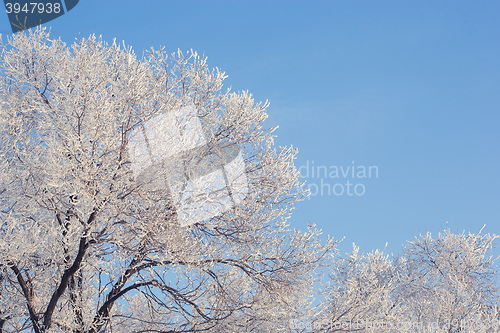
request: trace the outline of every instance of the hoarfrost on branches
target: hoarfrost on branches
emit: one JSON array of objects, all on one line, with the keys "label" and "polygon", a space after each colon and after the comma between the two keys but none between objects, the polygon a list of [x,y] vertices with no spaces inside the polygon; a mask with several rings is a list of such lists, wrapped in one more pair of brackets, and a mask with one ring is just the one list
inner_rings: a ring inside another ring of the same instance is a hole
[{"label": "hoarfrost on branches", "polygon": [[324,301],[318,307],[319,314],[310,319],[311,332],[359,331],[366,332],[498,332],[500,328],[500,295],[498,287],[498,275],[494,263],[496,259],[488,255],[494,241],[500,236],[487,234],[454,234],[448,229],[434,238],[429,233],[422,235],[404,246],[402,255],[391,259],[383,251],[377,250],[367,254],[361,254],[355,245],[352,253],[337,259],[331,267],[329,283],[322,291]]},{"label": "hoarfrost on branches", "polygon": [[[224,72],[209,69],[205,58],[195,52],[166,54],[164,49],[152,49],[139,60],[131,49],[113,42],[110,46],[94,35],[68,46],[41,29],[18,34],[1,44],[0,81],[0,332],[210,332],[323,332],[346,331],[371,332],[496,332],[500,326],[499,297],[494,259],[487,256],[497,235],[441,233],[436,239],[426,233],[406,245],[401,257],[391,258],[381,250],[362,255],[356,245],[348,256],[337,256],[333,239],[324,239],[313,224],[306,232],[289,229],[287,221],[295,203],[306,196],[293,163],[297,150],[289,147],[274,148],[273,130],[264,126],[268,103],[255,103],[250,93],[223,90]],[[166,140],[160,135],[174,120],[185,127],[172,139]],[[194,193],[207,201],[194,200]],[[218,174],[218,180],[206,176]]]},{"label": "hoarfrost on branches", "polygon": [[[69,332],[189,332],[221,329],[232,323],[262,322],[272,326],[291,316],[309,301],[303,294],[312,288],[314,270],[335,245],[332,240],[320,246],[318,230],[301,233],[288,230],[287,220],[294,203],[304,197],[293,162],[297,150],[285,147],[274,149],[272,130],[264,126],[267,104],[255,103],[248,92],[237,93],[221,89],[225,74],[218,69],[209,70],[205,58],[192,51],[185,54],[180,51],[168,56],[163,48],[151,50],[140,60],[131,49],[116,43],[109,45],[93,35],[69,47],[42,29],[16,35],[1,45],[0,182],[0,332]],[[186,107],[194,108],[204,133],[205,144],[210,149],[227,142],[237,145],[241,151],[247,185],[241,191],[238,203],[206,220],[182,226],[171,188],[160,186],[150,189],[134,175],[130,147],[131,133],[139,127]]]}]

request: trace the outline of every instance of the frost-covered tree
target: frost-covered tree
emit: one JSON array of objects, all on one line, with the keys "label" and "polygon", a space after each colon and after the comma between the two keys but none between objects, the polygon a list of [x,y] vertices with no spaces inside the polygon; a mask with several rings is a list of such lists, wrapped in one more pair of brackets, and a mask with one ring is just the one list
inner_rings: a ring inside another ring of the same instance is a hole
[{"label": "frost-covered tree", "polygon": [[498,276],[494,263],[495,259],[487,255],[498,235],[468,234],[455,234],[447,230],[434,239],[429,232],[408,243],[403,249],[403,254],[399,257],[391,259],[381,251],[377,250],[367,254],[359,254],[359,248],[355,247],[352,253],[337,260],[330,270],[330,284],[323,290],[325,301],[319,306],[321,310],[318,316],[312,317],[309,326],[312,332],[356,331],[367,332],[497,332],[500,327],[500,295],[497,284]]},{"label": "frost-covered tree", "polygon": [[395,283],[395,268],[392,261],[381,251],[377,250],[367,254],[359,254],[359,248],[353,244],[353,252],[334,261],[330,269],[328,285],[322,290],[324,301],[320,306],[321,310],[320,315],[313,318],[311,326],[314,332],[351,331],[358,331],[364,329],[364,322],[368,319],[374,321],[391,321],[396,319],[391,309],[393,304],[392,299]]},{"label": "frost-covered tree", "polygon": [[404,256],[400,259],[395,300],[402,314],[400,321],[407,323],[420,323],[420,326],[433,328],[437,332],[494,332],[493,325],[500,330],[500,317],[497,312],[500,308],[500,295],[498,287],[498,273],[494,264],[495,258],[488,254],[492,247],[494,240],[500,237],[496,235],[465,233],[455,234],[447,230],[433,238],[429,232],[408,243],[404,250]]},{"label": "frost-covered tree", "polygon": [[[0,125],[0,332],[217,332],[260,331],[264,328],[287,332],[289,320],[307,309],[317,267],[329,254],[334,246],[333,240],[320,245],[318,230],[312,229],[305,233],[288,230],[287,219],[295,202],[304,197],[293,162],[296,150],[284,147],[274,149],[272,129],[264,127],[267,104],[255,103],[248,92],[234,93],[221,87],[225,73],[207,68],[206,59],[193,52],[167,55],[163,48],[153,49],[139,60],[130,48],[114,43],[109,45],[94,36],[67,46],[43,29],[13,36],[1,44]],[[167,140],[165,130],[172,119],[183,124],[177,144]],[[187,213],[190,207],[213,214],[205,220],[195,218]],[[231,170],[227,165],[238,153],[243,162]],[[223,183],[207,177],[216,173],[224,176]],[[197,182],[210,183],[211,192],[204,191]],[[183,152],[180,144],[192,145]],[[234,174],[245,178],[236,181]],[[179,109],[192,112],[180,114]]]}]

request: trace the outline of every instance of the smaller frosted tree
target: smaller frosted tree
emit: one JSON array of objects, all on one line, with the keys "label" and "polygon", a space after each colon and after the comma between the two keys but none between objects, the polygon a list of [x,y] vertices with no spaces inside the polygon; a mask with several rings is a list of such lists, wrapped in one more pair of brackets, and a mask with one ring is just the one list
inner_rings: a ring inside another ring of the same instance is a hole
[{"label": "smaller frosted tree", "polygon": [[320,314],[311,318],[311,332],[355,331],[372,332],[421,332],[430,330],[434,332],[492,332],[494,328],[498,329],[500,322],[500,295],[497,283],[498,275],[494,264],[495,260],[488,254],[497,235],[467,234],[454,234],[447,230],[433,238],[429,232],[404,246],[402,256],[392,260],[380,250],[365,254],[359,254],[359,249],[355,246],[352,253],[337,260],[331,267],[329,284],[323,291],[324,302],[320,306]]},{"label": "smaller frosted tree", "polygon": [[495,259],[487,255],[494,242],[499,236],[490,234],[482,235],[481,231],[476,234],[468,233],[454,234],[447,230],[434,238],[428,233],[418,238],[408,244],[404,250],[404,254],[399,265],[398,286],[395,293],[402,315],[402,319],[407,322],[420,322],[428,326],[437,326],[439,332],[487,332],[492,323],[500,324],[500,319],[495,312],[500,305],[500,296],[497,284],[498,275],[494,265]]}]

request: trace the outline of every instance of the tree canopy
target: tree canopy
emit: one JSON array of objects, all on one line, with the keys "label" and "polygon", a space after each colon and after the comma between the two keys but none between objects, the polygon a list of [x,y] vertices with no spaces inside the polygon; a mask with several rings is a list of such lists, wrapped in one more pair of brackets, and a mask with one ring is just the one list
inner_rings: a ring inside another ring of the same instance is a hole
[{"label": "tree canopy", "polygon": [[[2,45],[1,71],[0,156],[0,253],[2,329],[7,332],[30,330],[37,332],[159,331],[166,332],[189,332],[207,330],[230,320],[236,325],[251,326],[263,322],[270,327],[308,303],[303,293],[312,287],[312,273],[334,245],[332,240],[320,246],[317,229],[304,233],[289,231],[286,222],[294,203],[304,197],[293,162],[296,150],[289,147],[273,148],[273,130],[264,126],[267,104],[255,103],[248,91],[237,93],[221,89],[225,74],[218,69],[209,70],[205,58],[193,51],[168,55],[163,48],[152,49],[139,60],[130,48],[114,43],[109,45],[94,35],[68,46],[59,39],[52,39],[47,31],[40,29],[24,34],[17,34]],[[247,187],[240,203],[208,220],[185,226],[180,224],[171,189],[157,186],[153,191],[135,178],[129,146],[132,132],[149,121],[188,106],[195,110],[209,151],[224,142],[231,142],[241,148]]]},{"label": "tree canopy", "polygon": [[382,332],[485,332],[500,327],[499,298],[495,260],[487,256],[497,235],[441,233],[434,239],[430,234],[422,235],[405,246],[400,257],[391,258],[379,250],[363,255],[355,245],[352,253],[343,256],[336,253],[336,242],[312,225],[304,232],[289,228],[288,220],[296,202],[307,196],[293,162],[298,151],[290,147],[274,147],[274,129],[265,126],[268,104],[255,102],[251,94],[223,88],[225,72],[208,67],[206,58],[193,51],[168,54],[164,48],[152,49],[139,59],[130,47],[114,42],[110,45],[94,35],[68,46],[42,29],[17,34],[0,44],[0,332],[214,332],[322,332],[345,331]]}]

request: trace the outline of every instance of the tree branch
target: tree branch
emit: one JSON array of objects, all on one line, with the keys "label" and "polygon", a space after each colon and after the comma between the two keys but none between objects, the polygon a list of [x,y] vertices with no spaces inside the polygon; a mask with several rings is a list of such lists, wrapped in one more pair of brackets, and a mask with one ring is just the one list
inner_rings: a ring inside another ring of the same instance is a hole
[{"label": "tree branch", "polygon": [[[52,296],[46,311],[45,312],[43,320],[43,326],[46,331],[51,326],[52,316],[58,301],[65,291],[68,286],[71,277],[73,277],[80,267],[87,249],[88,249],[90,243],[87,240],[87,236],[80,237],[79,249],[76,257],[71,267],[65,270],[58,288],[56,290]],[[94,210],[87,221],[87,225],[91,224],[95,220],[97,212]]]},{"label": "tree branch", "polygon": [[110,299],[105,302],[101,307],[102,310],[108,306],[107,302],[108,303],[113,303],[119,298],[124,295],[128,292],[132,290],[134,290],[144,286],[150,285],[154,285],[156,281],[148,281],[144,282],[138,283],[133,284],[117,293],[117,294]]},{"label": "tree branch", "polygon": [[77,271],[79,269],[85,253],[89,245],[85,236],[80,239],[79,249],[78,253],[74,261],[72,266],[65,270],[58,288],[56,290],[52,296],[44,316],[43,324],[45,329],[50,328],[52,316],[58,301],[65,291],[68,286],[70,279]]},{"label": "tree branch", "polygon": [[127,291],[123,292],[122,289],[130,277],[143,267],[138,265],[142,262],[142,258],[135,257],[131,262],[129,266],[126,271],[122,274],[109,293],[106,298],[106,300],[102,306],[99,309],[93,320],[93,326],[89,332],[93,333],[98,332],[105,322],[104,319],[109,317],[110,311],[115,301],[125,293],[131,289],[126,288]]},{"label": "tree branch", "polygon": [[2,333],[4,332],[3,327],[4,325],[8,320],[12,318],[10,315],[5,316],[1,313],[3,313],[3,311],[0,311],[0,333]]},{"label": "tree branch", "polygon": [[8,261],[7,264],[12,270],[16,275],[19,285],[20,285],[26,300],[31,322],[32,322],[35,333],[40,333],[39,323],[39,319],[34,310],[33,306],[32,297],[32,293],[31,288],[27,284],[17,266],[12,262]]}]

